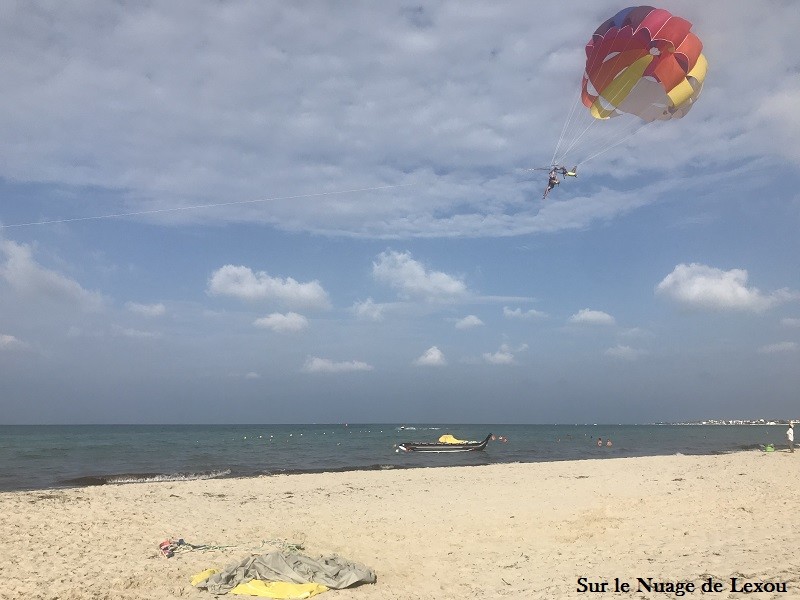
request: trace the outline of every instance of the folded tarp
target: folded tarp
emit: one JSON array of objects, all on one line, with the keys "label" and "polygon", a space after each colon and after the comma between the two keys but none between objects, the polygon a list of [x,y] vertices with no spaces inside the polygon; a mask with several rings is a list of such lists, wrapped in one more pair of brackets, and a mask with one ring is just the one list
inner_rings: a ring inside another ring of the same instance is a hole
[{"label": "folded tarp", "polygon": [[439,443],[456,444],[460,444],[467,443],[467,441],[455,438],[452,434],[445,434],[439,437]]},{"label": "folded tarp", "polygon": [[298,583],[317,583],[333,589],[340,589],[363,583],[373,583],[377,580],[375,573],[367,567],[336,556],[324,557],[316,560],[304,555],[275,551],[262,555],[249,557],[238,563],[231,564],[222,571],[214,574],[204,581],[197,583],[196,587],[207,590],[214,594],[226,594],[238,585],[252,580],[271,581],[280,581]]}]

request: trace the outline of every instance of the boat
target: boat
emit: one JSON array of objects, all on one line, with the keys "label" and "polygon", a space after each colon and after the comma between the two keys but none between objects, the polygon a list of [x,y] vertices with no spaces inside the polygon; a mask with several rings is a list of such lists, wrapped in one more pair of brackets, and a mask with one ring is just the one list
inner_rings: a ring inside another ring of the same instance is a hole
[{"label": "boat", "polygon": [[446,453],[459,452],[484,451],[488,443],[492,436],[491,432],[486,438],[481,441],[459,441],[458,443],[446,442],[404,442],[397,445],[398,450],[406,452],[429,452]]}]

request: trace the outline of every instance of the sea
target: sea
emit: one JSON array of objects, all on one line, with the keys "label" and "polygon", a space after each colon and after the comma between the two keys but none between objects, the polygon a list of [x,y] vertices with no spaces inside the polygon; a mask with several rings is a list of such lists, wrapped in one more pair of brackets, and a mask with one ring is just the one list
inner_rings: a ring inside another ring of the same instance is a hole
[{"label": "sea", "polygon": [[[382,424],[341,424],[257,425],[0,425],[0,491],[34,490],[101,485],[132,485],[138,483],[321,472],[441,467],[664,455],[702,455],[759,450],[772,443],[777,450],[784,447],[786,425],[658,425]],[[490,433],[496,435],[484,452],[447,454],[403,453],[396,446],[403,442],[433,442],[446,432],[464,440],[481,440]],[[604,446],[596,445],[600,437]],[[612,447],[604,444],[610,438]]]}]

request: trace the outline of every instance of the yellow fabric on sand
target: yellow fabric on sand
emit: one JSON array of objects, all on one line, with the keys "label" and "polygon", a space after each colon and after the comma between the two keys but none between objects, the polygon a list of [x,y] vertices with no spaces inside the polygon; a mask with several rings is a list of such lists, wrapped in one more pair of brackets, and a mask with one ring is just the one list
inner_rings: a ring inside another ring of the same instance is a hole
[{"label": "yellow fabric on sand", "polygon": [[245,595],[264,597],[280,599],[303,599],[308,598],[326,591],[330,589],[323,585],[314,583],[303,583],[303,584],[278,581],[274,582],[259,580],[252,580],[248,582],[240,584],[235,587],[229,592],[230,594]]},{"label": "yellow fabric on sand", "polygon": [[457,439],[453,435],[449,434],[445,434],[439,437],[439,442],[443,443],[452,444],[459,444],[466,443],[466,441]]},{"label": "yellow fabric on sand", "polygon": [[217,573],[219,571],[216,569],[208,569],[196,574],[192,577],[190,581],[191,585],[196,586],[200,583],[208,579],[212,575]]}]

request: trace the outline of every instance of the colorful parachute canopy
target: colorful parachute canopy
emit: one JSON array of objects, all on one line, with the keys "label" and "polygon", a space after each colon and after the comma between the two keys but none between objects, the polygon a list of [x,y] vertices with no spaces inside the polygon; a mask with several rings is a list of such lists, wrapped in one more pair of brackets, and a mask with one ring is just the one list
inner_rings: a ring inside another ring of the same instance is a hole
[{"label": "colorful parachute canopy", "polygon": [[707,68],[700,39],[690,31],[691,23],[664,10],[646,6],[624,8],[597,29],[586,47],[586,67],[582,83],[582,100],[595,118],[604,119],[624,113],[634,114],[647,122],[683,117],[700,95]]}]

